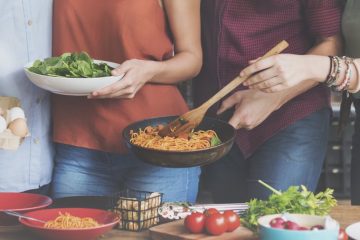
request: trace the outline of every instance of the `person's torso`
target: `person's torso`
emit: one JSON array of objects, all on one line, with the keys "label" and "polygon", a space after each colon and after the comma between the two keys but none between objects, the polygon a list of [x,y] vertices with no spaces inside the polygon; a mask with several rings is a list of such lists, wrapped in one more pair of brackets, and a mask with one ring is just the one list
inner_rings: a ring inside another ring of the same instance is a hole
[{"label": "person's torso", "polygon": [[40,185],[49,183],[51,178],[53,154],[52,145],[50,134],[50,105],[49,94],[35,86],[27,79],[24,73],[23,68],[26,63],[36,59],[48,57],[51,55],[51,33],[52,11],[52,0],[35,0],[31,1],[11,0],[0,0],[0,96],[11,96],[19,98],[26,115],[31,136],[26,138],[17,151],[12,151],[0,150],[0,191],[22,191],[34,188],[38,188]]},{"label": "person's torso", "polygon": [[[86,51],[93,57],[97,59],[106,60],[120,63],[133,58],[160,61],[171,57],[173,53],[173,48],[167,25],[165,14],[158,0],[109,0],[105,1],[93,0],[54,0],[54,17],[53,54],[58,55],[64,52]],[[146,84],[136,95],[133,99],[121,99],[89,100],[84,97],[76,97],[54,96],[54,141],[66,144],[111,152],[124,152],[125,148],[121,141],[121,133],[123,128],[131,122],[153,117],[168,115],[178,115],[187,110],[186,105],[175,85]]]},{"label": "person's torso", "polygon": [[[201,72],[194,82],[195,100],[195,105],[199,105],[205,101],[218,90],[236,77],[243,68],[247,66],[249,61],[258,58],[282,40],[286,40],[290,46],[283,52],[297,54],[305,54],[315,43],[317,37],[322,37],[331,33],[337,34],[339,15],[340,10],[332,0],[330,4],[322,2],[318,6],[309,0],[270,0],[266,1],[258,0],[247,1],[233,0],[202,0],[202,37],[204,56],[204,64]],[[250,151],[244,150],[246,156],[257,146],[283,128],[321,108],[329,106],[329,90],[319,85],[285,104],[282,108],[275,112],[258,127],[250,131],[242,129],[238,131],[239,144]],[[325,15],[329,18],[324,21],[318,19]],[[210,114],[214,114],[217,106],[211,109]],[[245,87],[239,87],[239,91]]]}]

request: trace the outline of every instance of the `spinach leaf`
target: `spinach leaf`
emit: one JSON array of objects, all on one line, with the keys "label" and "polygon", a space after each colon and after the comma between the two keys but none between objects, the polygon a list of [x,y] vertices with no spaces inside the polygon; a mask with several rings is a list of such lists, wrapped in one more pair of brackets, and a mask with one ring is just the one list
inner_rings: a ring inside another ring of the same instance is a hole
[{"label": "spinach leaf", "polygon": [[42,75],[53,76],[57,77],[58,76],[72,78],[83,78],[102,77],[111,76],[111,71],[113,68],[104,63],[94,63],[93,59],[85,52],[81,52],[79,53],[65,53],[60,56],[56,57],[51,57],[43,60],[45,61],[36,60],[31,67],[28,68],[29,71]]}]

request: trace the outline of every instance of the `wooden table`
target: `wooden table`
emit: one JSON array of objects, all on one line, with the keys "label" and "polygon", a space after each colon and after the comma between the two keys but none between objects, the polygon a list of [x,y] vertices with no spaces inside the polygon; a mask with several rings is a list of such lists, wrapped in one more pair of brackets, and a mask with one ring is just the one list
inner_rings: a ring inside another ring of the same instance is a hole
[{"label": "wooden table", "polygon": [[[350,206],[349,202],[339,202],[339,205],[332,210],[331,215],[332,217],[340,222],[342,228],[345,228],[351,224],[360,221],[360,206]],[[120,239],[133,240],[150,240],[149,235],[147,231],[145,231],[138,233],[131,232],[127,231],[113,230],[100,239],[103,240],[116,240]],[[0,232],[0,240],[37,240],[39,239],[29,234],[31,233],[26,231],[8,232]]]}]

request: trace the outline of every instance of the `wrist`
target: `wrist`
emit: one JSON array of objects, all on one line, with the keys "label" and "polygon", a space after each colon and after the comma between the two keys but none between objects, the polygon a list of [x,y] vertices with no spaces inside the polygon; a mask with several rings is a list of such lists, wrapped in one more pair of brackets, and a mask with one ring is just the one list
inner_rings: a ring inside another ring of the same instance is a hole
[{"label": "wrist", "polygon": [[147,60],[147,69],[146,73],[149,77],[147,78],[147,82],[152,82],[157,79],[158,79],[162,72],[164,68],[162,62],[158,61]]},{"label": "wrist", "polygon": [[328,57],[323,56],[308,55],[305,59],[306,62],[308,67],[308,71],[305,71],[306,77],[307,80],[311,80],[320,83],[325,82],[327,78],[330,71],[330,65],[331,63]]}]

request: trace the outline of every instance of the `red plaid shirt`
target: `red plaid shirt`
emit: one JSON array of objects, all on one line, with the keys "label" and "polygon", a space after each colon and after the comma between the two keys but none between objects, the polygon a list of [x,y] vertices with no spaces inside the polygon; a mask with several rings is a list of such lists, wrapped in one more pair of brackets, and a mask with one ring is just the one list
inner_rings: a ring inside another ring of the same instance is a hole
[{"label": "red plaid shirt", "polygon": [[[247,66],[249,60],[255,59],[262,55],[269,49],[282,40],[288,41],[290,45],[285,52],[297,54],[305,54],[314,44],[317,38],[333,36],[340,33],[341,4],[339,0],[202,0],[202,10],[204,65],[202,71],[194,82],[195,100],[196,105],[201,104],[240,73],[242,69]],[[324,86],[320,85],[291,100],[278,110],[270,115],[262,124],[252,130],[241,129],[237,131],[236,142],[246,157],[250,156],[258,147],[275,134],[296,121],[301,119],[322,108],[329,107],[329,91]],[[218,105],[211,109],[209,115],[213,114]],[[237,90],[245,89],[242,87]]]}]

